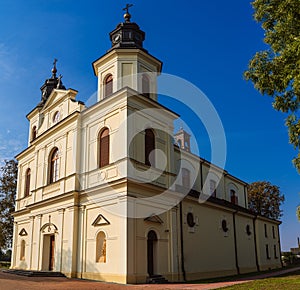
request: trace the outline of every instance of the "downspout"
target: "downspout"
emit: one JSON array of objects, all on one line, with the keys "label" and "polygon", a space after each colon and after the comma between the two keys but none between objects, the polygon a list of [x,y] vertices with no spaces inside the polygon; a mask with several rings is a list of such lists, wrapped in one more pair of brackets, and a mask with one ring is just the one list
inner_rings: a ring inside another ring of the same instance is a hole
[{"label": "downspout", "polygon": [[182,204],[182,200],[180,203],[180,232],[181,248],[181,268],[183,276],[183,280],[186,281],[186,275],[184,263],[184,253],[183,236],[183,221]]},{"label": "downspout", "polygon": [[237,272],[237,274],[240,274],[240,272],[238,260],[237,245],[236,229],[236,221],[235,216],[238,211],[234,211],[236,212],[233,212],[233,218],[234,234],[234,238],[235,254],[235,260]]},{"label": "downspout", "polygon": [[255,218],[253,220],[253,227],[254,237],[255,253],[256,263],[257,271],[260,271],[260,269],[258,261],[258,256],[257,245],[256,230],[255,219],[256,221],[257,217],[256,215]]}]

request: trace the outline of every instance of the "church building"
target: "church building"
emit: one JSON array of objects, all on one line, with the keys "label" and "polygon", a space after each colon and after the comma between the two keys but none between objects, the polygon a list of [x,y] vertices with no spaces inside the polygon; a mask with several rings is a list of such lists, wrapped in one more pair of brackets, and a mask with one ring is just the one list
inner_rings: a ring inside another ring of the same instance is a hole
[{"label": "church building", "polygon": [[[143,46],[145,34],[136,23],[132,22],[128,9],[123,20],[110,34],[111,48],[92,64],[98,81],[97,102],[89,108],[76,99],[77,91],[64,87],[61,76],[57,76],[56,59],[52,71],[52,76],[41,86],[41,100],[27,116],[29,122],[28,147],[16,157],[18,161],[18,179],[14,226],[11,269],[60,272],[69,277],[124,283],[136,283],[157,282],[165,279],[171,282],[186,281],[272,269],[281,267],[279,226],[280,222],[256,215],[248,210],[247,183],[191,152],[189,134],[182,128],[174,135],[174,121],[178,118],[178,114],[159,103],[157,97],[157,80],[162,69],[162,62],[148,52]],[[208,193],[206,202],[198,202],[202,191]]]}]

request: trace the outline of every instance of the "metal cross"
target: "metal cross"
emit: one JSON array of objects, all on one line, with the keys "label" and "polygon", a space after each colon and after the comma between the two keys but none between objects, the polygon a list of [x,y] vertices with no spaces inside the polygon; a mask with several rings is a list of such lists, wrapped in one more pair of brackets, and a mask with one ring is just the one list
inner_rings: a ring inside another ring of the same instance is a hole
[{"label": "metal cross", "polygon": [[129,14],[129,8],[133,6],[133,4],[126,4],[126,7],[122,9],[125,11],[127,11],[125,12]]},{"label": "metal cross", "polygon": [[55,68],[56,66],[56,64],[58,60],[55,58],[53,64]]}]

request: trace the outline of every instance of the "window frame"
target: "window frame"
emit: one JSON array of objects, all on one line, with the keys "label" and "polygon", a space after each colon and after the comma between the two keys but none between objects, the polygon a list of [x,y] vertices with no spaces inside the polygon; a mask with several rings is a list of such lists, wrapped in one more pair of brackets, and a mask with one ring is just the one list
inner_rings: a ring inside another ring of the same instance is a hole
[{"label": "window frame", "polygon": [[111,74],[109,74],[105,76],[103,86],[104,84],[103,97],[104,98],[105,98],[112,94],[113,92],[113,75]]},{"label": "window frame", "polygon": [[36,139],[37,135],[37,131],[36,126],[34,126],[32,127],[31,136],[31,141],[34,141]]},{"label": "window frame", "polygon": [[[107,261],[107,239],[106,235],[104,231],[101,231],[97,234],[96,239],[96,255],[95,260],[96,258],[96,263],[106,263]],[[101,250],[100,248],[101,246]]]},{"label": "window frame", "polygon": [[20,251],[20,261],[25,261],[26,247],[26,243],[24,239],[21,240]]},{"label": "window frame", "polygon": [[155,141],[156,141],[155,135],[153,130],[149,128],[148,128],[146,129],[145,130],[145,165],[155,167],[155,162],[156,157],[154,151],[156,147]]},{"label": "window frame", "polygon": [[[215,180],[211,179],[210,178],[209,184],[210,196],[215,197],[216,199],[217,195],[217,182]],[[213,190],[211,189],[214,188]],[[215,186],[212,186],[213,185]]]},{"label": "window frame", "polygon": [[268,260],[271,259],[269,251],[269,246],[267,243],[265,246],[266,253],[266,257]]},{"label": "window frame", "polygon": [[60,164],[59,149],[56,147],[52,149],[49,159],[50,166],[49,171],[49,184],[51,184],[57,182],[59,179]]},{"label": "window frame", "polygon": [[25,180],[24,193],[24,197],[28,197],[30,194],[30,185],[31,173],[31,169],[29,168],[27,168],[25,175]]},{"label": "window frame", "polygon": [[190,189],[191,187],[191,181],[190,174],[190,170],[186,168],[182,168],[182,185],[185,189],[186,188]]},{"label": "window frame", "polygon": [[230,189],[230,199],[231,203],[236,204],[234,205],[238,205],[238,196],[235,190],[234,189]]},{"label": "window frame", "polygon": [[142,76],[142,94],[147,97],[150,98],[150,77],[146,74],[144,73]]},{"label": "window frame", "polygon": [[264,232],[265,238],[268,238],[267,225],[265,222],[264,227]]},{"label": "window frame", "polygon": [[106,166],[110,164],[110,132],[108,128],[106,127],[104,127],[100,132],[98,136],[99,149],[98,147],[99,156],[98,158],[99,166],[97,167],[101,168]]}]

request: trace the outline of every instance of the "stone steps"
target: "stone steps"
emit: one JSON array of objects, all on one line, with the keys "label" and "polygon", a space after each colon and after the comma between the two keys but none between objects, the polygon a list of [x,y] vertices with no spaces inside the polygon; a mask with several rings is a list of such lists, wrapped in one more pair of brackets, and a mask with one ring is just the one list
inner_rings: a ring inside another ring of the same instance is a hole
[{"label": "stone steps", "polygon": [[147,283],[152,284],[165,284],[169,283],[167,279],[161,275],[153,275],[147,278]]},{"label": "stone steps", "polygon": [[65,275],[64,274],[60,272],[48,271],[37,271],[29,270],[13,269],[9,269],[7,270],[3,270],[4,273],[14,274],[17,275],[31,277],[65,277]]}]

